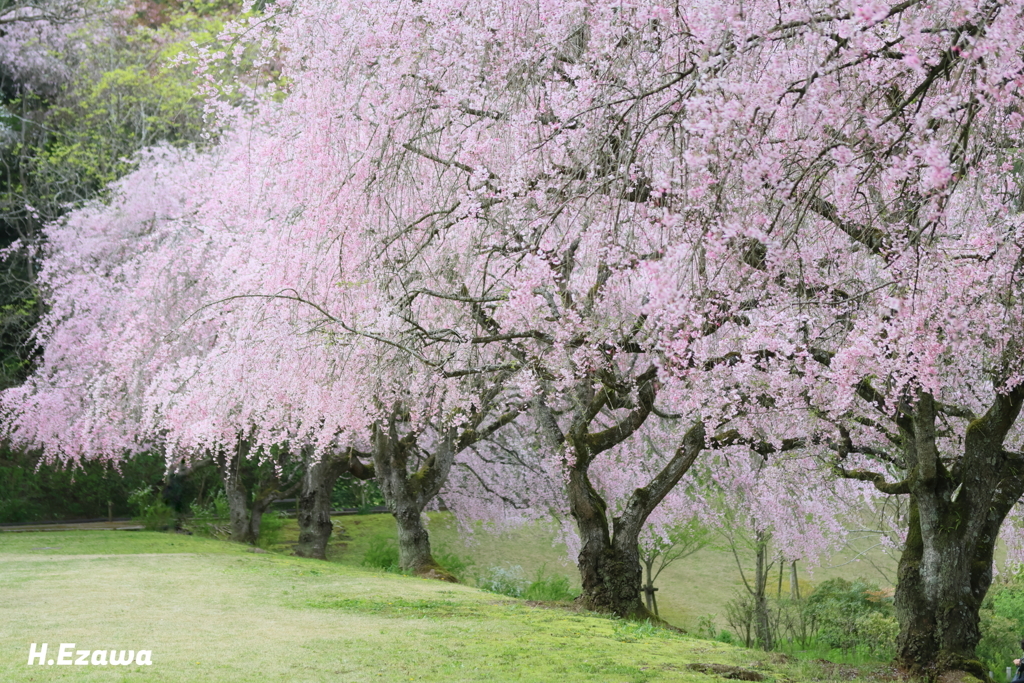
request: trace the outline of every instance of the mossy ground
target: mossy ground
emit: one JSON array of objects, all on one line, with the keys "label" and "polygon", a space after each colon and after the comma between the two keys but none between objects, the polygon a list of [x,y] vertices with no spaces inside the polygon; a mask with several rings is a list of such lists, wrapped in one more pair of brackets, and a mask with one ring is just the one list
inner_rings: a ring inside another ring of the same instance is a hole
[{"label": "mossy ground", "polygon": [[[606,682],[686,681],[710,683],[722,677],[690,670],[688,665],[716,663],[756,671],[769,681],[851,680],[849,671],[802,663],[599,615],[535,605],[486,593],[470,587],[371,571],[343,564],[252,552],[242,545],[160,532],[90,532],[0,533],[0,681],[151,681],[168,682],[371,681]],[[152,667],[26,666],[30,643],[75,643],[78,649],[152,649]]]}]

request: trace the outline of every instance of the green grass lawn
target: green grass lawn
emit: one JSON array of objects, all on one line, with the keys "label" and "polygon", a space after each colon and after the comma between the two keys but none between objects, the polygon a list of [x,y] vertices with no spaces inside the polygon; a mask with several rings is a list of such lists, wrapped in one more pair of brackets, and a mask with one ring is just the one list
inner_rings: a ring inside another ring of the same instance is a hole
[{"label": "green grass lawn", "polygon": [[[468,536],[449,513],[430,513],[429,531],[433,548],[453,553],[472,562],[467,583],[475,586],[475,577],[496,566],[520,566],[528,579],[540,572],[567,577],[573,586],[579,587],[579,576],[575,565],[571,564],[564,545],[556,542],[553,525],[536,523],[499,534],[480,524]],[[709,547],[668,567],[657,580],[659,613],[668,622],[685,629],[693,629],[701,616],[714,615],[718,628],[727,628],[723,605],[744,588],[734,558],[729,549]],[[812,572],[799,564],[800,581],[806,594],[818,583],[831,578],[864,578],[881,585],[890,585],[896,569],[894,560],[876,549],[871,551],[867,538],[833,557]],[[360,566],[371,537],[380,534],[396,536],[394,520],[387,514],[335,516],[335,525],[344,527],[340,537],[336,534],[328,549],[328,560],[351,566]],[[283,528],[277,550],[286,553],[297,540],[298,530],[295,521],[290,519]],[[789,578],[787,573],[783,582],[783,594],[788,596]],[[747,569],[752,571],[753,559],[751,555]]]},{"label": "green grass lawn", "polygon": [[[693,671],[690,664],[738,666],[757,671],[770,681],[853,680],[860,674],[853,670],[793,661],[588,613],[528,604],[463,586],[366,570],[345,563],[304,560],[280,554],[253,553],[241,545],[169,533],[87,531],[0,533],[0,681],[152,681],[214,683],[232,681],[474,681],[599,682],[687,681],[709,683],[723,679],[718,674]],[[152,650],[152,666],[27,666],[30,643],[48,643],[51,658],[61,643],[75,643],[77,649]],[[369,534],[352,533],[347,546],[332,548],[332,557],[354,560]],[[351,531],[365,523],[369,532],[379,519],[344,520]],[[441,523],[431,527],[442,542]]]}]

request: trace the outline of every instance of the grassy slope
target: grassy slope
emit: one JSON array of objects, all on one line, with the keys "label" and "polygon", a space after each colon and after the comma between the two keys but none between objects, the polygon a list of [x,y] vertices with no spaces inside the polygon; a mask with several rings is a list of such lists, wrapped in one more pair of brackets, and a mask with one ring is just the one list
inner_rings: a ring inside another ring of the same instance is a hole
[{"label": "grassy slope", "polygon": [[[481,528],[467,536],[447,513],[432,513],[429,529],[434,547],[454,553],[473,562],[471,573],[482,573],[495,566],[517,565],[522,567],[526,576],[531,579],[538,570],[567,577],[574,586],[580,585],[577,570],[569,561],[564,545],[554,542],[553,527],[539,524],[532,525],[498,535]],[[693,628],[700,616],[712,614],[719,628],[726,628],[723,605],[743,588],[734,557],[728,549],[706,548],[669,566],[656,581],[659,612],[668,622],[684,628]],[[803,565],[798,565],[802,585],[807,592],[817,583],[835,577],[851,579],[861,577],[883,585],[891,584],[889,577],[895,577],[895,561],[876,550],[867,552],[866,556],[858,561],[858,550],[856,546],[832,557],[829,563],[809,573]],[[389,514],[337,517],[334,522],[344,526],[343,537],[331,543],[328,556],[330,560],[353,566],[360,565],[370,537],[379,533],[395,536],[394,522]],[[284,527],[279,548],[283,551],[297,539],[297,528],[293,520]],[[787,572],[783,584],[783,595],[789,594],[789,577]],[[858,545],[862,551],[870,547],[866,540]]]},{"label": "grassy slope", "polygon": [[[560,681],[689,681],[707,683],[721,679],[687,670],[687,663],[708,662],[754,667],[774,681],[850,679],[850,672],[800,663],[771,663],[766,655],[587,614],[578,614],[505,599],[464,586],[371,572],[340,564],[247,552],[244,546],[171,534],[92,531],[0,534],[0,681],[152,681],[217,683],[223,681]],[[31,642],[50,644],[50,653],[63,641],[85,649],[152,649],[152,667],[26,666]]]}]

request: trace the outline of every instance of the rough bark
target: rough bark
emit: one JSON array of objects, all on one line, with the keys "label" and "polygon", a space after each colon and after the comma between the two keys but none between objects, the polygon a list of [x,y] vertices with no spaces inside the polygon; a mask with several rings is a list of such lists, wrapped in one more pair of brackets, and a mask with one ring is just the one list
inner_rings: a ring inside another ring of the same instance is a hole
[{"label": "rough bark", "polygon": [[259,539],[262,517],[274,502],[287,494],[274,487],[257,494],[256,499],[250,503],[250,495],[243,483],[240,475],[234,474],[225,479],[225,488],[229,511],[230,539],[234,541],[250,544],[256,544]]},{"label": "rough bark", "polygon": [[897,644],[897,660],[903,669],[916,675],[933,677],[950,670],[967,671],[984,680],[986,671],[974,653],[981,636],[979,610],[992,581],[993,552],[1000,527],[1015,500],[1024,492],[1020,468],[997,467],[983,468],[975,468],[959,483],[945,471],[929,482],[915,481],[910,495],[908,537],[899,565],[895,603],[897,617],[901,628]]},{"label": "rough bark", "polygon": [[417,574],[430,576],[447,580],[455,580],[452,576],[438,564],[432,556],[429,536],[422,523],[422,508],[408,499],[397,500],[392,512],[396,522],[398,533],[399,561],[401,567],[413,571]]},{"label": "rough bark", "polygon": [[372,454],[376,479],[389,510],[395,519],[398,531],[399,564],[401,568],[419,575],[455,581],[454,577],[440,567],[431,554],[429,536],[422,523],[422,514],[426,505],[437,493],[446,480],[455,456],[453,433],[446,433],[417,471],[409,472],[410,460],[417,446],[415,435],[399,436],[398,429],[400,419],[396,411],[389,419],[385,427],[378,426],[374,429]]},{"label": "rough bark", "polygon": [[897,644],[897,662],[907,673],[932,679],[948,671],[966,671],[985,681],[987,672],[974,653],[980,638],[979,608],[991,584],[993,552],[1000,526],[1014,503],[1024,494],[1024,461],[1019,454],[1003,450],[1003,442],[1020,409],[1020,391],[998,397],[986,415],[970,423],[965,433],[963,455],[948,468],[939,456],[935,432],[936,401],[923,391],[903,428],[909,475],[904,487],[909,496],[909,531],[899,566],[895,603],[900,629]]},{"label": "rough bark", "polygon": [[610,534],[605,503],[592,487],[584,472],[573,467],[569,474],[568,492],[571,510],[577,525],[582,544],[578,559],[582,586],[581,605],[590,610],[611,612],[626,618],[648,618],[653,616],[641,602],[640,595],[642,572],[638,549],[639,533],[624,532],[614,536]]},{"label": "rough bark", "polygon": [[251,543],[256,540],[251,534],[249,503],[249,493],[242,480],[241,467],[241,461],[248,453],[248,445],[242,441],[235,454],[225,458],[221,465],[221,470],[229,512],[230,539],[237,542]]},{"label": "rough bark", "polygon": [[[444,427],[435,435],[431,452],[426,453],[421,450],[416,432],[400,435],[399,428],[405,418],[399,408],[394,409],[387,419],[374,426],[372,440],[372,474],[377,482],[389,510],[395,519],[398,532],[399,562],[401,568],[422,576],[455,582],[455,577],[438,565],[431,553],[429,535],[422,522],[423,511],[444,485],[458,453],[514,420],[519,411],[505,412],[484,427],[483,422],[489,414],[491,403],[501,390],[501,381],[497,381],[482,396],[481,406],[459,427]],[[354,476],[365,478],[371,474],[351,450],[347,467]]]},{"label": "rough bark", "polygon": [[294,551],[297,556],[326,560],[326,550],[333,528],[330,516],[331,508],[331,496],[335,483],[340,475],[348,468],[348,461],[341,456],[335,455],[316,459],[307,456],[301,487],[297,502],[297,518],[299,529],[299,539]]},{"label": "rough bark", "polygon": [[262,517],[274,502],[289,495],[297,489],[298,482],[282,489],[280,482],[275,479],[254,494],[250,493],[243,480],[242,466],[249,454],[250,444],[246,439],[240,439],[235,452],[221,460],[220,465],[229,511],[230,540],[254,545],[259,539]]},{"label": "rough bark", "polygon": [[[582,544],[578,559],[582,590],[579,602],[583,607],[596,611],[610,612],[624,618],[659,620],[645,606],[641,598],[643,576],[639,553],[639,535],[648,517],[688,470],[705,445],[703,424],[698,422],[688,430],[674,456],[646,486],[636,489],[627,501],[622,514],[609,520],[607,514],[607,505],[591,484],[588,473],[589,466],[596,454],[619,443],[635,431],[652,407],[654,399],[653,372],[646,383],[640,387],[640,406],[616,426],[597,434],[588,434],[585,429],[573,428],[563,440],[571,449],[575,457],[569,468],[567,491],[571,513],[576,523]],[[540,421],[547,433],[556,438],[560,433],[552,415],[540,404]]]},{"label": "rough bark", "polygon": [[[903,668],[917,675],[932,677],[946,670],[965,670],[983,678],[984,670],[975,658],[974,651],[980,639],[978,610],[991,582],[991,543],[981,543],[979,547],[969,548],[960,534],[931,534],[922,530],[919,505],[912,495],[910,515],[911,528],[899,566],[895,603],[901,628],[897,646],[897,660]],[[936,554],[942,558],[941,572],[934,561]]]},{"label": "rough bark", "polygon": [[[998,392],[985,414],[978,419],[969,408],[939,403],[929,391],[918,390],[915,403],[908,401],[889,402],[866,378],[857,385],[857,394],[898,428],[905,480],[889,483],[881,473],[843,469],[842,461],[849,452],[866,452],[856,448],[848,432],[841,429],[842,441],[835,447],[840,456],[839,472],[844,476],[873,483],[883,493],[909,496],[907,539],[898,569],[895,605],[900,631],[897,640],[896,664],[908,674],[933,680],[949,672],[965,672],[987,681],[988,675],[974,653],[980,639],[979,608],[991,584],[993,548],[1003,520],[1024,492],[1024,455],[1004,448],[1006,437],[1018,419],[1024,399],[1024,385]],[[968,419],[961,453],[941,457],[936,432],[936,420],[942,416]],[[1019,349],[1008,345],[1003,361],[1005,374],[1018,363]],[[833,354],[813,349],[814,357],[828,367]],[[887,455],[881,459],[890,464],[899,460]]]}]

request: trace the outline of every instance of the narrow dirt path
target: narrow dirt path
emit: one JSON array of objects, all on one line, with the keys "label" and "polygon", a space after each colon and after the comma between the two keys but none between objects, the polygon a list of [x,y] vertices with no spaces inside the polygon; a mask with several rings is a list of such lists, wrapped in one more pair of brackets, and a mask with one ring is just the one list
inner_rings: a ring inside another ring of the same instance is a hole
[{"label": "narrow dirt path", "polygon": [[123,530],[127,531],[144,530],[143,526],[135,523],[131,520],[125,519],[117,520],[109,521],[59,522],[32,524],[0,525],[0,532],[29,532],[52,531],[97,530]]}]

